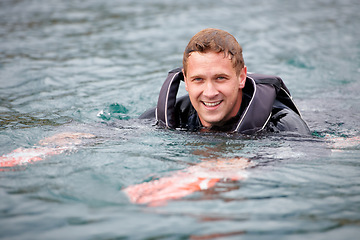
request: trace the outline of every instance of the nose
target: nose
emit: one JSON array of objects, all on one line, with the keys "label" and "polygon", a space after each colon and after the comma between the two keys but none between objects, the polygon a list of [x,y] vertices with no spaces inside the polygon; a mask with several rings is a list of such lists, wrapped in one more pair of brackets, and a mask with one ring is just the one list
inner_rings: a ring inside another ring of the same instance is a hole
[{"label": "nose", "polygon": [[214,83],[211,81],[207,81],[204,86],[204,88],[203,95],[208,98],[212,98],[216,96],[217,96],[218,92],[216,87]]}]

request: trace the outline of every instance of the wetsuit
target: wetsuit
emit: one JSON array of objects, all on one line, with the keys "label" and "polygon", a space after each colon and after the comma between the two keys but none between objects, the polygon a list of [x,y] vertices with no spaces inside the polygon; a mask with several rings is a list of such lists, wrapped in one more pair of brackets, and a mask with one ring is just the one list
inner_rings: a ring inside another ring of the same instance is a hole
[{"label": "wetsuit", "polygon": [[[275,76],[256,74],[248,74],[243,92],[243,96],[241,106],[236,116],[227,121],[223,126],[213,126],[210,130],[229,132],[237,132],[245,134],[253,134],[260,131],[267,131],[274,132],[287,131],[302,134],[309,134],[309,128],[302,118],[291,97],[289,91],[281,79]],[[142,114],[139,118],[156,118],[158,125],[173,129],[184,129],[192,131],[197,131],[203,128],[197,113],[191,103],[188,95],[176,99],[177,92],[180,82],[184,78],[180,67],[169,72],[169,74],[162,87],[159,96],[157,107],[150,109]]]}]

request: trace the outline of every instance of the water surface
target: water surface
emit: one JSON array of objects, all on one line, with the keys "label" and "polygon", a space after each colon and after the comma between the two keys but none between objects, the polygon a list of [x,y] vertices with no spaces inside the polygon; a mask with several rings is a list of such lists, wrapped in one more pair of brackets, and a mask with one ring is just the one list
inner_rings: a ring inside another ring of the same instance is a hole
[{"label": "water surface", "polygon": [[[0,172],[0,237],[6,239],[279,239],[353,239],[360,234],[360,182],[359,143],[335,145],[323,136],[329,135],[334,138],[349,139],[359,136],[360,120],[359,94],[360,56],[360,4],[358,0],[284,1],[280,0],[254,1],[164,1],[113,0],[97,1],[17,1],[3,0],[0,4],[0,156],[20,147],[31,148],[42,139],[66,131],[88,132],[97,135],[96,139],[63,154],[50,157],[46,160]],[[181,65],[182,52],[192,35],[207,27],[223,28],[233,34],[244,48],[245,62],[251,72],[279,75],[284,79],[313,134],[309,137],[278,135],[248,137],[238,135],[216,134],[202,134],[161,130],[149,123],[135,120],[142,112],[156,104],[158,93],[168,71]],[[256,166],[247,170],[248,179],[218,183],[215,188],[195,193],[162,206],[152,207],[131,203],[121,190],[128,186],[167,176],[210,158],[248,157]]]}]

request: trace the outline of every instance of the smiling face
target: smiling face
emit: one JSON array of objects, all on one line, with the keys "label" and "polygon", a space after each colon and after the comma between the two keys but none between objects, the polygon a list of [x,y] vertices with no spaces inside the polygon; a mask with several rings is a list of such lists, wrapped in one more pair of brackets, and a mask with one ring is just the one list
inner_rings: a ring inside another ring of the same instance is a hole
[{"label": "smiling face", "polygon": [[223,52],[216,53],[218,52],[209,51],[204,53],[196,52],[191,53],[187,60],[187,64],[186,77],[184,73],[186,91],[188,91],[191,102],[198,114],[201,122],[204,127],[221,126],[228,120],[236,115],[240,109],[242,98],[242,88],[244,87],[247,73],[246,66],[244,66],[238,75],[237,75],[230,57],[225,57]]}]

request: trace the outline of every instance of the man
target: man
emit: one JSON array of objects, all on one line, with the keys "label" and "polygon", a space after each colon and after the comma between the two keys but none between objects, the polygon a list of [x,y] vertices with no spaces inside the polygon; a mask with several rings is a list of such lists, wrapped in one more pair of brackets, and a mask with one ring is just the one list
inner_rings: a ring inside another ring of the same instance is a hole
[{"label": "man", "polygon": [[[248,76],[242,53],[242,48],[231,34],[219,29],[205,29],[196,34],[190,41],[184,52],[183,63],[183,69],[176,69],[170,72],[161,89],[156,109],[152,109],[144,113],[140,118],[149,118],[156,117],[158,125],[170,128],[181,128],[194,131],[199,130],[237,132],[248,134],[253,134],[262,130],[273,131],[289,131],[304,134],[309,134],[309,129],[292,101],[288,91],[280,78],[269,76],[254,74]],[[245,170],[255,164],[245,158],[229,158],[204,161],[187,169],[156,180],[127,187],[124,191],[131,202],[141,204],[160,205],[171,199],[181,198],[196,191],[207,190],[223,179],[241,180],[246,178]],[[185,87],[189,95],[176,100],[178,88],[181,80],[185,81]]]},{"label": "man", "polygon": [[[201,31],[192,37],[184,52],[183,61],[183,69],[176,69],[170,72],[160,92],[157,108],[149,110],[140,116],[140,118],[150,118],[155,116],[159,125],[171,128],[178,128],[187,129],[192,131],[201,130],[236,132],[251,134],[264,130],[271,131],[289,131],[301,134],[308,134],[309,130],[306,124],[302,119],[298,110],[292,100],[286,87],[279,77],[254,74],[247,74],[247,69],[244,63],[241,47],[233,36],[224,30],[208,28]],[[185,82],[185,87],[190,96],[175,99],[181,79]]]}]

